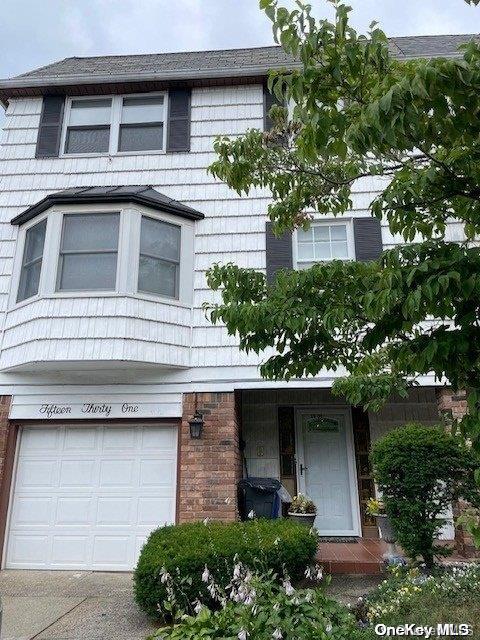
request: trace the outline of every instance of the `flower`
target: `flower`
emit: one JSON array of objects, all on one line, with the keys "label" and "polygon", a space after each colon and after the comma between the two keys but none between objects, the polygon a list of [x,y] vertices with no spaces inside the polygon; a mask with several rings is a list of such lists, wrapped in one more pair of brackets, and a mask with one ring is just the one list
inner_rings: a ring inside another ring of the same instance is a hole
[{"label": "flower", "polygon": [[248,514],[248,518],[250,519],[254,519],[255,518],[255,514],[254,510],[251,510]]},{"label": "flower", "polygon": [[283,637],[283,635],[280,629],[276,628],[273,633],[271,637],[275,640],[281,640]]},{"label": "flower", "polygon": [[327,634],[330,634],[331,633],[333,628],[331,624],[330,623],[326,626],[325,630]]},{"label": "flower", "polygon": [[203,607],[201,603],[197,599],[195,606],[194,605],[194,610],[197,615],[199,614]]},{"label": "flower", "polygon": [[249,634],[248,633],[245,629],[241,629],[237,636],[238,640],[247,640]]},{"label": "flower", "polygon": [[206,526],[207,526],[209,522],[209,518],[207,517],[203,520],[203,524]]},{"label": "flower", "polygon": [[295,590],[291,584],[292,583],[288,580],[284,580],[283,582],[283,586],[288,597],[294,594]]},{"label": "flower", "polygon": [[206,565],[205,564],[205,568],[202,574],[202,581],[205,583],[207,583],[210,577],[210,573]]}]

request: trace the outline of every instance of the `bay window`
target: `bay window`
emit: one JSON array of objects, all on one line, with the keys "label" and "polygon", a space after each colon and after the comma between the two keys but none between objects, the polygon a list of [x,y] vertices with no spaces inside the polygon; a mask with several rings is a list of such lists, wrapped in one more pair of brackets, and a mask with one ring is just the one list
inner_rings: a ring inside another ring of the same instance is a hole
[{"label": "bay window", "polygon": [[36,224],[19,228],[19,251],[15,259],[11,305],[23,302],[34,296],[58,297],[91,296],[135,296],[177,304],[191,304],[193,293],[193,261],[194,221],[167,213],[154,211],[145,206],[124,204],[120,206],[112,203],[101,208],[95,205],[69,207],[55,206]]},{"label": "bay window", "polygon": [[64,216],[62,237],[59,255],[57,286],[57,291],[86,291],[93,290],[114,291],[116,287],[117,258],[119,231],[119,213],[100,213],[96,214],[69,214]]},{"label": "bay window", "polygon": [[33,296],[38,293],[43,256],[47,219],[43,219],[42,221],[26,230],[22,262],[17,296],[16,301],[20,302]]},{"label": "bay window", "polygon": [[174,298],[178,297],[178,293],[180,258],[180,227],[148,217],[142,215],[141,224],[139,269],[138,280],[138,291]]}]

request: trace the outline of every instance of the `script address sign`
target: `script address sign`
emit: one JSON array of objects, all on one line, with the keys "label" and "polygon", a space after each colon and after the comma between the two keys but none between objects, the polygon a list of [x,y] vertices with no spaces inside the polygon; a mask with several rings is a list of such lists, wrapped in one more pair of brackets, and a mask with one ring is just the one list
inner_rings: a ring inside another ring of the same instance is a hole
[{"label": "script address sign", "polygon": [[[66,404],[44,403],[39,407],[39,413],[44,417],[49,418],[65,416],[71,416],[73,412],[72,405]],[[81,413],[85,415],[95,415],[109,418],[115,405],[104,403],[90,403],[86,402],[81,407]],[[119,408],[121,414],[128,415],[133,415],[139,412],[139,405],[130,403],[122,403]]]}]

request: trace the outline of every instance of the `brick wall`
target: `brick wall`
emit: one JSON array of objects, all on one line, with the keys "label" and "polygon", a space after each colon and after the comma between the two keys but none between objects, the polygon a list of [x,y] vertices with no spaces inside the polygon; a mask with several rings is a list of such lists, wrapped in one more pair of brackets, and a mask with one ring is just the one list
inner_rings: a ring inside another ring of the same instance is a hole
[{"label": "brick wall", "polygon": [[[225,521],[234,521],[237,517],[237,483],[241,476],[242,467],[239,440],[240,423],[238,402],[236,403],[234,393],[191,393],[183,395],[183,410],[180,439],[179,462],[179,479],[178,522],[188,522],[202,520],[206,518]],[[191,439],[188,422],[197,408],[203,414],[204,424],[202,439]]]},{"label": "brick wall", "polygon": [[10,406],[11,396],[0,396],[0,486],[2,485],[3,481],[7,443],[9,428],[8,418]]},{"label": "brick wall", "polygon": [[[438,409],[441,415],[445,417],[447,421],[450,419],[460,419],[467,413],[467,404],[465,392],[455,392],[449,387],[440,387],[436,389]],[[461,556],[468,557],[475,557],[479,555],[471,537],[462,527],[456,524],[455,527],[455,544],[456,550]],[[463,510],[468,505],[464,502],[460,501],[452,505],[454,520],[456,520]]]}]

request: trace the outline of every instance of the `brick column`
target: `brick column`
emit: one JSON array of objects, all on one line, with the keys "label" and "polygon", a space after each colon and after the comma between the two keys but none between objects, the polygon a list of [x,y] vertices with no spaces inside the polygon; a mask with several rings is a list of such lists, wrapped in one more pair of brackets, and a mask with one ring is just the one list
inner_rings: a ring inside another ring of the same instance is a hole
[{"label": "brick column", "polygon": [[[467,402],[465,392],[455,392],[449,387],[440,387],[436,389],[437,403],[440,414],[448,419],[461,419],[467,412]],[[464,530],[462,526],[455,524],[455,548],[459,555],[466,557],[476,557],[478,552],[470,535]],[[455,521],[468,504],[461,500],[452,505],[453,516]]]},{"label": "brick column", "polygon": [[9,432],[9,423],[8,419],[10,406],[11,396],[0,396],[0,487],[2,486],[5,472],[5,465]]},{"label": "brick column", "polygon": [[[202,520],[206,518],[225,521],[232,521],[238,518],[237,501],[237,483],[241,476],[242,468],[239,438],[240,422],[234,393],[214,393],[183,394],[183,411],[180,437],[178,519],[179,523]],[[204,424],[202,439],[191,439],[188,422],[193,416],[196,408],[203,414]]]}]

